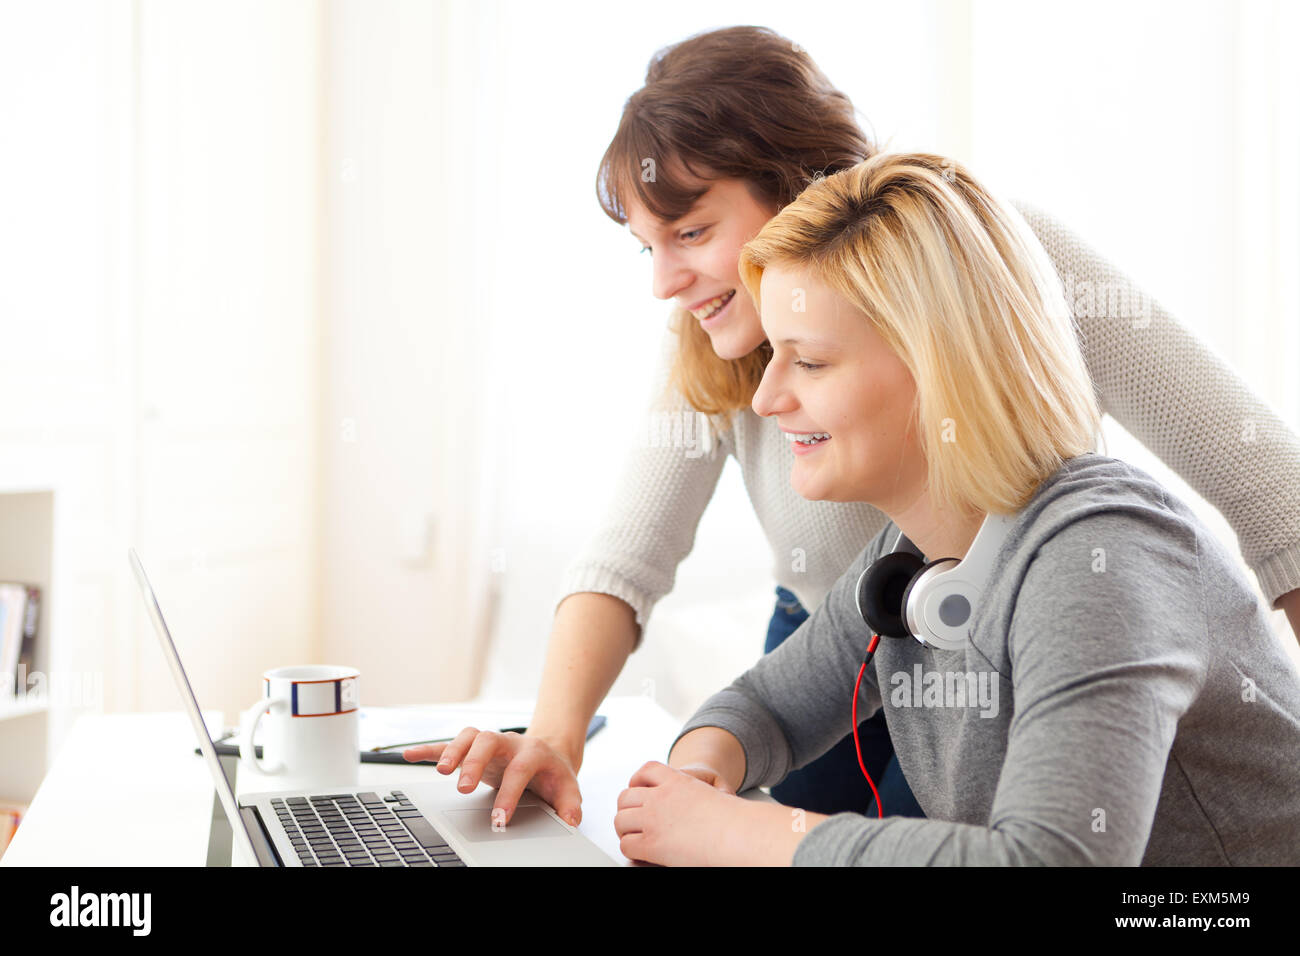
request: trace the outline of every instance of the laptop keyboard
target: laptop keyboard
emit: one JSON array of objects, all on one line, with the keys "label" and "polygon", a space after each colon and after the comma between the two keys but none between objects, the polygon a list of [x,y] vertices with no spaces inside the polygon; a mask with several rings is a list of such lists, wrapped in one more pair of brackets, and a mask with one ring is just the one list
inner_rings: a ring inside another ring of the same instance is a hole
[{"label": "laptop keyboard", "polygon": [[429,822],[401,791],[392,791],[386,798],[372,792],[272,799],[271,803],[304,866],[417,866],[464,867],[464,863]]}]

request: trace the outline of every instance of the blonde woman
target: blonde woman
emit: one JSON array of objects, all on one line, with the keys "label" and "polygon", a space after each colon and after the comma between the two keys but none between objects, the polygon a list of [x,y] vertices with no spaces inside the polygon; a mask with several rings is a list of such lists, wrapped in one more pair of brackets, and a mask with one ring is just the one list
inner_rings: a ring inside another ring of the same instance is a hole
[{"label": "blonde woman", "polygon": [[[460,768],[463,791],[485,782],[499,788],[495,809],[509,818],[527,786],[575,822],[580,818],[579,770],[589,720],[639,642],[653,607],[671,588],[728,456],[734,456],[771,547],[778,596],[764,647],[771,652],[823,601],[836,579],[887,521],[870,502],[807,501],[789,486],[793,445],[774,423],[749,408],[772,349],[736,270],[740,248],[815,177],[851,167],[876,153],[847,96],[831,84],[804,50],[768,29],[736,26],[692,37],[655,54],[643,87],[630,97],[597,175],[600,203],[612,219],[627,226],[653,260],[653,294],[674,304],[673,327],[665,339],[662,400],[653,412],[671,416],[710,415],[714,452],[701,455],[698,447],[644,447],[633,455],[604,526],[569,569],[562,585],[535,714],[525,736],[467,731],[451,744],[411,749],[409,760],[437,759],[444,774]],[[1300,441],[1230,370],[1134,284],[1049,216],[1022,203],[1019,207],[1050,258],[1059,282],[1070,288],[1086,362],[1103,408],[1176,470],[1228,518],[1268,601],[1300,624]],[[845,737],[822,758],[773,787],[773,795],[794,806],[821,810],[866,809],[872,797],[862,781],[852,739]],[[884,720],[878,714],[861,727],[864,757],[891,814],[921,813],[896,765]],[[1240,441],[1244,421],[1254,424],[1254,442]]]},{"label": "blonde woman", "polygon": [[[628,857],[663,864],[1259,865],[1300,864],[1300,683],[1268,625],[1266,611],[1230,556],[1188,508],[1139,469],[1091,452],[1100,414],[1060,286],[1032,234],[957,163],[927,154],[881,155],[809,187],[742,250],[740,273],[774,351],[752,406],[788,434],[817,437],[795,459],[790,482],[807,499],[870,502],[890,518],[799,632],[700,709],[673,746],[668,764],[647,764],[620,797],[616,825]],[[904,773],[927,815],[925,820],[805,813],[740,799],[727,791],[775,783],[840,740],[869,638],[854,598],[859,575],[904,534],[927,558],[964,557],[988,515],[1014,516],[960,647],[944,650],[907,637],[885,639],[864,673],[865,711],[884,710]]]}]

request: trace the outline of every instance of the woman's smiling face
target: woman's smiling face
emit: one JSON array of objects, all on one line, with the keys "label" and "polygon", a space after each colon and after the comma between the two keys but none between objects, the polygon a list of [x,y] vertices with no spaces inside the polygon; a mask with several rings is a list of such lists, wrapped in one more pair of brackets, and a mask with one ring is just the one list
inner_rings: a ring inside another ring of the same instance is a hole
[{"label": "woman's smiling face", "polygon": [[761,324],[774,351],[751,405],[757,414],[772,417],[793,442],[795,462],[791,476],[792,488],[806,500],[867,501],[889,514],[901,513],[926,485],[926,462],[916,434],[915,413],[916,385],[911,374],[864,313],[804,270],[783,265],[765,268],[760,284]]},{"label": "woman's smiling face", "polygon": [[725,179],[714,181],[686,215],[672,224],[659,220],[633,199],[627,203],[627,220],[629,229],[653,258],[652,294],[661,299],[672,299],[694,316],[709,336],[714,352],[722,359],[739,359],[763,344],[764,332],[753,304],[740,283],[737,268],[741,248],[761,230],[777,209],[757,200],[743,180]]}]

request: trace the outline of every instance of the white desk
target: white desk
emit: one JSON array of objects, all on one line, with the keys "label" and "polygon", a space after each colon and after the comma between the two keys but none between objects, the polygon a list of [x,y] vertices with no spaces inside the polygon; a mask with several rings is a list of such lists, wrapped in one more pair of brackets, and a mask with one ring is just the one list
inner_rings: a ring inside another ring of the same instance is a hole
[{"label": "white desk", "polygon": [[[205,762],[194,751],[197,741],[186,717],[179,713],[84,716],[75,724],[2,859],[0,866],[203,866],[206,861],[215,787]],[[598,711],[607,717],[607,725],[588,742],[578,780],[583,798],[583,818],[579,829],[610,857],[625,864],[613,826],[617,798],[636,769],[648,760],[663,760],[681,724],[647,697],[607,698]],[[439,777],[432,764],[402,765],[362,763],[360,784],[399,787]],[[479,709],[512,709],[518,702],[476,702],[464,706]],[[219,726],[219,714],[204,712],[210,726]]]}]

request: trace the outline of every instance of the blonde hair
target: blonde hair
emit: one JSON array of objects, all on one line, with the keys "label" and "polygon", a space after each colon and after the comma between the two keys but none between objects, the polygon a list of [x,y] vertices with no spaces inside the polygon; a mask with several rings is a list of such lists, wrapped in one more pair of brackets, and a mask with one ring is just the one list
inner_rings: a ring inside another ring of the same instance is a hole
[{"label": "blonde hair", "polygon": [[1019,214],[990,195],[961,165],[937,155],[884,153],[811,184],[742,249],[738,273],[760,310],[760,279],[767,266],[787,266],[805,271],[863,311],[916,380],[915,422],[926,462],[930,490],[936,500],[960,511],[1011,514],[1024,506],[1037,487],[1067,459],[1094,449],[1100,420],[1099,404],[1078,343],[1077,331],[1052,265]]}]

